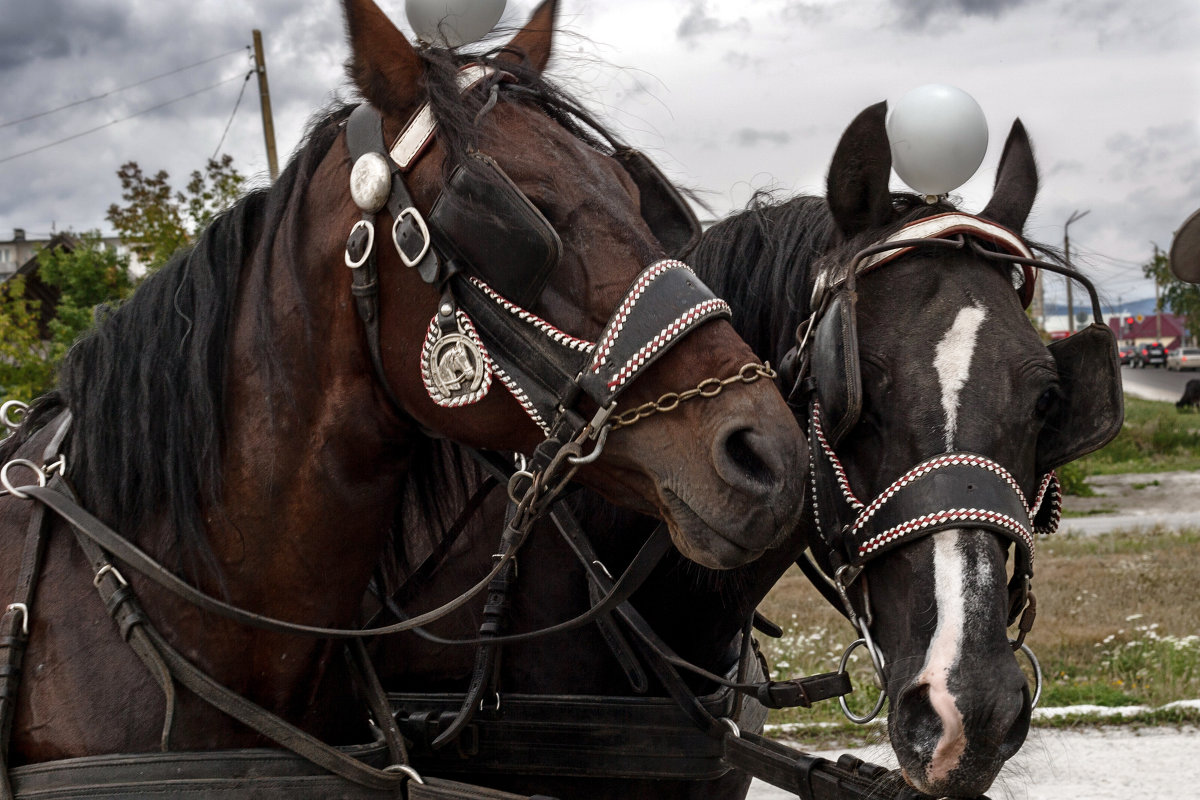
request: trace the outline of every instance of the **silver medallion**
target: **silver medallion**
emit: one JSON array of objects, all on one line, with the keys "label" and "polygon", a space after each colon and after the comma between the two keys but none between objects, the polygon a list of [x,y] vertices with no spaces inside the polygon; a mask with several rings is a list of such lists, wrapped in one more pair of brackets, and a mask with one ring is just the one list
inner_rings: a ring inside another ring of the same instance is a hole
[{"label": "silver medallion", "polygon": [[353,167],[350,177],[350,189],[353,200],[360,209],[367,213],[375,213],[385,205],[391,193],[391,170],[384,156],[376,152],[369,152],[358,158]]},{"label": "silver medallion", "polygon": [[456,407],[474,403],[486,396],[491,382],[491,366],[469,320],[460,310],[456,314],[457,332],[444,333],[436,323],[436,317],[430,328],[425,344],[422,361],[423,379],[430,396],[437,404],[446,407]]}]

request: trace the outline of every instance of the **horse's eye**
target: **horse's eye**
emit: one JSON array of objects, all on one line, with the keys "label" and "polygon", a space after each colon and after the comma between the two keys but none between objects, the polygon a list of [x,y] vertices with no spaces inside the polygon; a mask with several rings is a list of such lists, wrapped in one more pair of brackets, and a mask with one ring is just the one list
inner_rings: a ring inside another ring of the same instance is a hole
[{"label": "horse's eye", "polygon": [[1054,388],[1048,388],[1040,395],[1036,404],[1035,411],[1039,418],[1046,418],[1053,414],[1058,408],[1061,399],[1059,391]]}]

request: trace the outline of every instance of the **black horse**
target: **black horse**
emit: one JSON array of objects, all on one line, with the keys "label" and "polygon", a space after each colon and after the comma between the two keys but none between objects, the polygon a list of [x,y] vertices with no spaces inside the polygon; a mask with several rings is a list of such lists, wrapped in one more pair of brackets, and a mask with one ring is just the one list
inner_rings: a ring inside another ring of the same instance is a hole
[{"label": "black horse", "polygon": [[[874,655],[891,705],[889,734],[908,783],[927,793],[972,797],[986,790],[1004,762],[1020,749],[1030,723],[1031,695],[1006,631],[1024,608],[1033,551],[1029,529],[1055,515],[1052,468],[1105,443],[1121,426],[1120,390],[1112,337],[1095,325],[1065,348],[1047,350],[1024,314],[1036,272],[1020,232],[1033,203],[1038,178],[1024,126],[1015,122],[1004,151],[992,200],[978,217],[962,214],[946,202],[888,192],[890,157],[881,104],[865,110],[846,131],[833,158],[826,198],[800,197],[776,204],[764,203],[712,227],[689,257],[704,280],[732,304],[736,327],[761,357],[792,365],[785,378],[815,454],[813,491],[795,534],[753,565],[715,573],[670,562],[659,569],[631,602],[675,651],[710,671],[723,674],[736,661],[753,607],[805,547],[828,578],[813,574],[832,601],[854,616]],[[547,695],[628,693],[628,671],[595,629],[506,647],[496,675],[501,699],[511,692]],[[915,464],[927,472],[959,468],[963,454],[984,466],[956,478],[966,493],[1004,481],[996,502],[1012,515],[958,513],[958,497],[917,500],[918,510],[932,510],[935,524],[900,522],[919,533],[874,558],[858,558],[839,532],[861,522],[865,509],[883,519],[892,510],[881,496],[908,498]],[[521,560],[520,589],[512,599],[511,630],[534,630],[569,616],[588,604],[587,582],[567,547],[543,530]],[[468,530],[453,546],[431,544],[400,571],[417,577],[396,596],[413,613],[454,593],[489,560],[488,535],[502,520],[500,503],[485,507],[481,523],[446,514],[443,523]],[[472,780],[575,797],[744,795],[747,778],[733,774],[707,781],[574,780],[522,773],[518,762],[501,775],[472,775]],[[403,638],[378,653],[387,684],[405,692],[460,690],[474,660],[467,649]],[[628,561],[651,527],[594,504],[581,503],[600,560],[614,573]],[[812,299],[848,282],[848,273],[861,279],[850,300],[857,318]],[[858,257],[895,238],[916,241],[883,267]],[[436,629],[443,637],[470,636],[481,620],[477,609]],[[460,502],[474,496],[480,473],[450,491]],[[1017,579],[1010,588],[1006,563],[1011,543]],[[714,690],[712,683],[693,680],[697,693]],[[409,519],[406,528],[428,526],[428,520]],[[859,385],[861,398],[841,401]]]}]

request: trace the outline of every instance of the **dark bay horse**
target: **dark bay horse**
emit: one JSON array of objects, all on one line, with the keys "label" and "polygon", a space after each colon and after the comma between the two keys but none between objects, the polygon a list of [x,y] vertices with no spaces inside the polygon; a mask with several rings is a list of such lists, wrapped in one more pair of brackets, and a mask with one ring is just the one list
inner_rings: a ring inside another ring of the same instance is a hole
[{"label": "dark bay horse", "polygon": [[[733,305],[738,330],[762,358],[792,362],[793,401],[816,454],[826,434],[811,425],[810,394],[836,407],[838,390],[821,382],[861,380],[861,408],[826,457],[838,462],[833,487],[817,487],[795,537],[754,563],[719,574],[668,563],[631,600],[676,651],[718,674],[732,663],[750,612],[790,563],[807,547],[828,577],[812,572],[834,604],[850,603],[873,637],[891,706],[888,731],[907,780],[920,791],[962,798],[982,794],[1028,732],[1031,696],[1006,632],[1024,606],[1024,590],[1011,592],[1007,559],[1024,560],[1017,533],[953,513],[958,496],[916,501],[914,507],[947,517],[929,532],[865,562],[852,563],[838,534],[861,516],[860,508],[838,508],[845,496],[877,498],[917,464],[963,450],[989,458],[988,475],[1007,474],[1013,479],[1000,494],[1007,510],[1017,501],[1023,531],[1047,515],[1036,507],[1046,472],[1106,442],[1120,428],[1120,391],[1111,336],[1090,328],[1070,353],[1044,346],[1021,309],[1033,279],[1025,264],[999,259],[990,240],[979,251],[964,244],[977,236],[1007,236],[1013,249],[1026,247],[1017,235],[993,229],[1022,230],[1038,184],[1031,147],[1021,123],[1014,124],[1003,154],[992,200],[980,216],[959,220],[962,248],[929,244],[948,214],[966,217],[947,203],[888,192],[890,157],[882,104],[865,110],[846,131],[833,158],[826,198],[800,197],[780,203],[764,203],[711,227],[688,257],[706,281]],[[630,694],[627,675],[594,628],[505,647],[497,687],[513,694]],[[854,356],[818,378],[797,345],[817,309],[811,303],[819,276],[843,270],[865,249],[893,237],[915,240],[913,249],[862,277],[856,288],[856,341],[827,341],[813,331],[818,345]],[[521,582],[512,601],[511,630],[534,630],[572,615],[589,603],[584,573],[551,531],[541,531],[523,560]],[[657,781],[474,774],[472,780],[575,797],[740,797],[749,778],[730,775],[715,781]],[[497,528],[501,505],[487,505],[439,563],[430,563],[432,546],[408,557],[402,574],[416,576],[396,596],[410,612],[418,612],[464,583],[463,566],[487,560],[487,531]],[[378,661],[387,683],[399,692],[458,691],[473,662],[470,648],[420,642],[407,634],[382,645]],[[616,575],[650,527],[618,511],[585,502],[582,521],[608,569]],[[479,609],[430,628],[445,637],[469,638],[479,626]],[[474,491],[469,469],[451,478],[458,504]],[[967,472],[963,492],[988,485],[977,473]],[[838,566],[863,567],[852,580]],[[428,519],[408,518],[408,528],[429,525]]]},{"label": "dark bay horse", "polygon": [[[551,53],[554,2],[546,2],[500,54],[482,60],[465,89],[459,64],[414,48],[370,0],[345,0],[352,79],[369,106],[361,118],[382,128],[368,143],[385,152],[409,124],[429,128],[403,171],[380,156],[361,173],[348,139],[356,113],[342,107],[319,119],[276,184],[243,199],[73,347],[62,368],[60,387],[30,410],[20,428],[2,447],[6,479],[18,489],[48,470],[42,454],[61,450],[60,468],[93,514],[201,590],[256,614],[328,628],[352,628],[406,481],[429,466],[421,459],[435,436],[479,447],[532,454],[555,421],[540,418],[518,375],[495,366],[495,384],[466,397],[445,388],[466,374],[441,375],[427,363],[441,339],[438,316],[461,320],[452,342],[484,369],[481,353],[499,345],[450,312],[468,294],[492,299],[471,268],[451,269],[471,241],[432,238],[445,257],[426,275],[430,247],[413,248],[406,225],[420,230],[456,175],[476,192],[496,191],[533,220],[555,251],[542,293],[525,309],[500,297],[489,308],[546,336],[545,348],[588,349],[597,338],[619,350],[610,317],[638,312],[630,286],[649,297],[668,268],[681,287],[687,275],[674,266],[644,270],[665,255],[639,211],[638,190],[627,169],[575,113],[573,103],[538,77]],[[261,738],[183,690],[172,704],[114,627],[92,583],[117,593],[126,580],[164,639],[218,682],[329,743],[364,742],[366,715],[346,683],[339,645],[247,627],[190,605],[121,562],[99,571],[83,557],[67,526],[52,518],[35,595],[4,617],[8,643],[29,627],[8,763],[28,763],[93,754],[251,746]],[[805,447],[778,390],[766,380],[737,386],[613,433],[594,462],[580,466],[577,479],[614,500],[667,519],[678,550],[710,566],[735,566],[758,556],[786,532],[796,511]],[[758,362],[727,322],[715,315],[637,375],[619,403],[636,405]],[[0,498],[0,587],[13,592],[33,503],[11,493]],[[382,206],[406,186],[413,203],[394,214]],[[474,209],[464,227],[489,225],[488,209]],[[377,279],[359,282],[367,262],[377,267]]]}]

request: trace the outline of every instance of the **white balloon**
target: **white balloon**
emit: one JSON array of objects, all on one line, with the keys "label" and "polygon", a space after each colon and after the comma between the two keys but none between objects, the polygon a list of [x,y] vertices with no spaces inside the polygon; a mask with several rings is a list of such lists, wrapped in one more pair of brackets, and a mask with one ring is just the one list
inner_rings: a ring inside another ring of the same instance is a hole
[{"label": "white balloon", "polygon": [[982,109],[970,95],[958,88],[940,84],[928,84],[909,91],[893,107],[886,124],[895,170],[901,179],[916,191],[926,195],[941,195],[959,187],[975,173],[984,158],[988,141],[988,127]]},{"label": "white balloon", "polygon": [[448,47],[458,47],[478,40],[490,32],[499,20],[505,8],[505,0],[406,0],[406,13],[409,21],[418,38],[431,44]]}]

